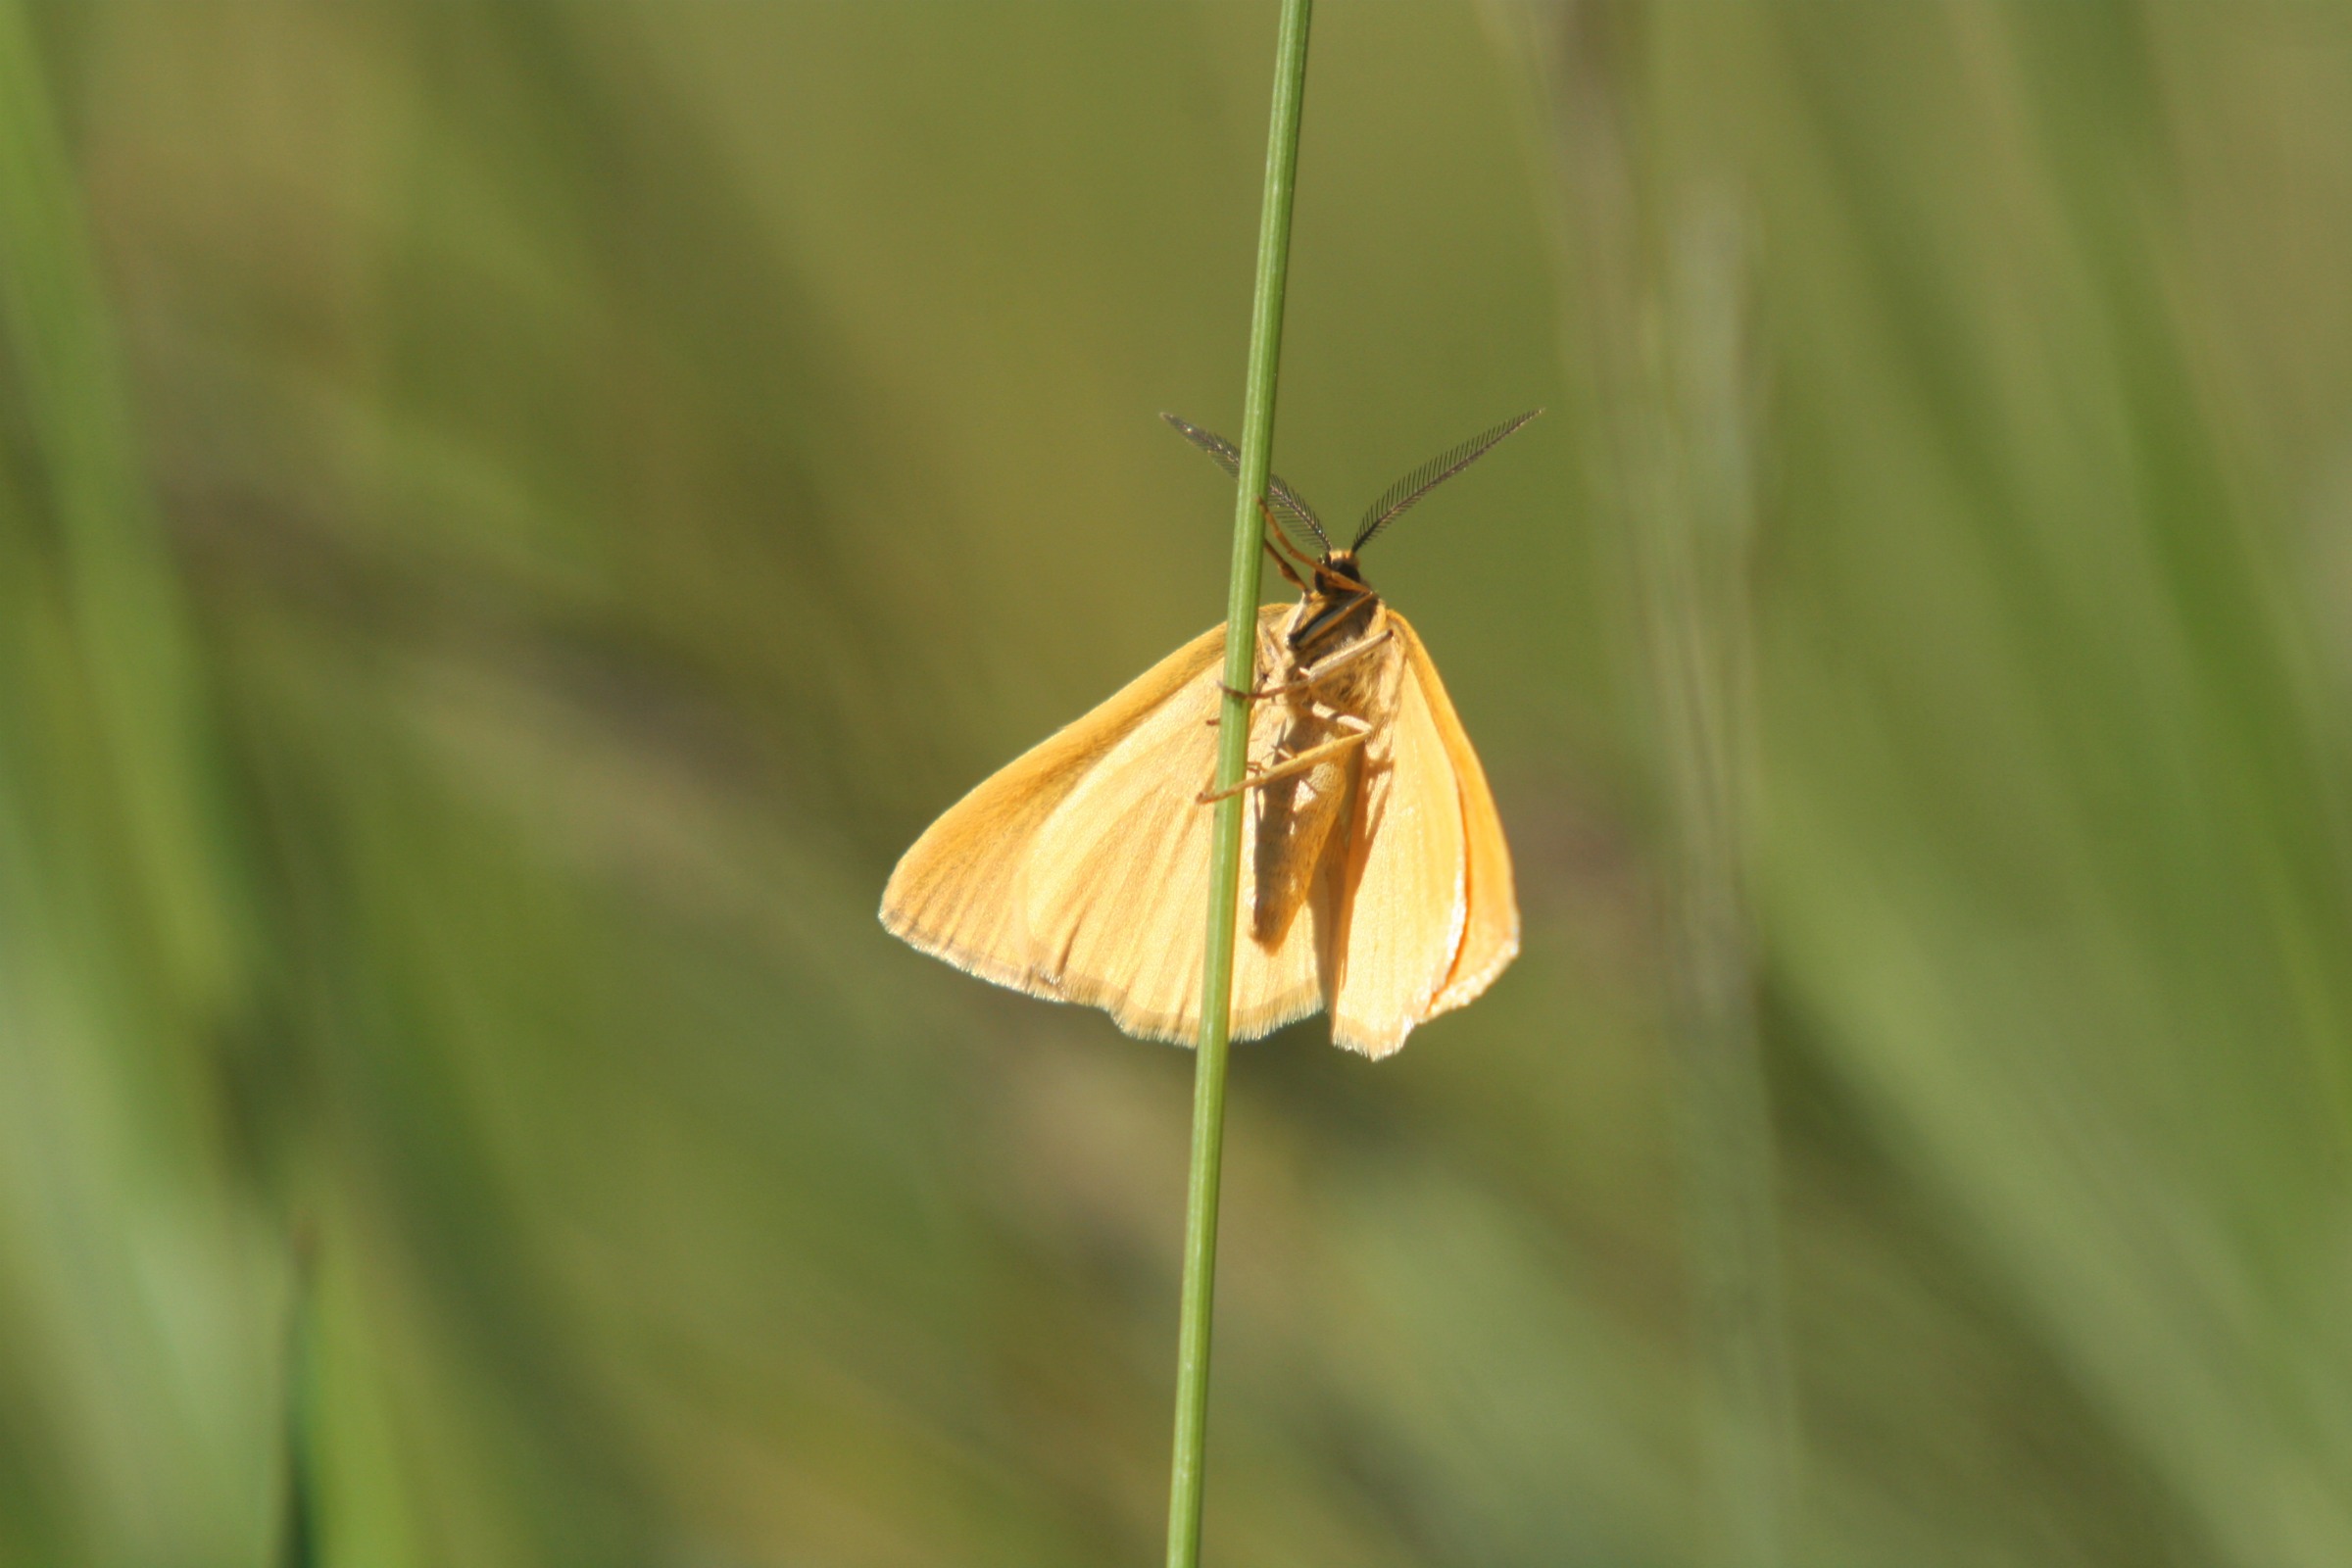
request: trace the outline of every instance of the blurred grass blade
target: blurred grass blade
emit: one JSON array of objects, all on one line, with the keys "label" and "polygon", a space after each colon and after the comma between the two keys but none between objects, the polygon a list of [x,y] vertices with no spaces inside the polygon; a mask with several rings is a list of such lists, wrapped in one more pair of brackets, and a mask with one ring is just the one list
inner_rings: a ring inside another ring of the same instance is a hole
[{"label": "blurred grass blade", "polygon": [[5,331],[8,372],[39,457],[38,489],[52,523],[92,721],[103,737],[106,789],[113,798],[166,976],[182,1004],[203,1011],[225,1004],[243,943],[215,796],[203,760],[206,746],[188,616],[147,488],[119,353],[86,235],[82,208],[23,0],[0,0],[0,325]]},{"label": "blurred grass blade", "polygon": [[1553,119],[1539,131],[1561,219],[1555,231],[1570,372],[1593,388],[1590,426],[1597,495],[1616,529],[1637,611],[1625,633],[1641,648],[1634,712],[1644,715],[1649,773],[1660,814],[1656,874],[1666,918],[1685,1266],[1696,1342],[1704,1560],[1730,1568],[1777,1568],[1788,1561],[1796,1445],[1795,1383],[1781,1277],[1777,1159],[1758,1030],[1753,924],[1746,894],[1750,804],[1755,785],[1754,657],[1747,579],[1753,510],[1742,307],[1745,286],[1740,226],[1727,200],[1650,181],[1634,160],[1642,130],[1633,118],[1645,21],[1627,8],[1552,5],[1511,35],[1529,50]]},{"label": "blurred grass blade", "polygon": [[284,1342],[284,1370],[281,1391],[283,1450],[277,1568],[318,1568],[322,1559],[320,1507],[321,1482],[318,1412],[318,1298],[316,1231],[304,1221],[291,1242],[292,1290]]},{"label": "blurred grass blade", "polygon": [[1667,890],[1680,1063],[1680,1141],[1685,1181],[1687,1251],[1704,1370],[1703,1432],[1715,1504],[1718,1560],[1735,1568],[1776,1568],[1786,1560],[1796,1434],[1791,1368],[1780,1276],[1779,1179],[1758,1023],[1752,920],[1745,890],[1754,779],[1754,655],[1748,601],[1752,504],[1741,309],[1744,283],[1740,227],[1727,204],[1700,200],[1680,216],[1671,240],[1662,342],[1652,355],[1653,471],[1641,491],[1653,505],[1632,517],[1632,553],[1642,584],[1659,783],[1668,817]]},{"label": "blurred grass blade", "polygon": [[[269,1469],[270,1352],[247,1330],[279,1262],[254,1232],[236,1156],[257,1153],[222,1111],[220,1057],[252,999],[253,910],[226,830],[219,759],[191,616],[149,487],[127,381],[47,57],[25,5],[0,0],[0,1322],[13,1364],[0,1442],[38,1455],[37,1505],[0,1511],[0,1557],[53,1510],[99,1560],[219,1561],[259,1550],[270,1524],[253,1502]],[[49,15],[64,35],[111,18]]]}]

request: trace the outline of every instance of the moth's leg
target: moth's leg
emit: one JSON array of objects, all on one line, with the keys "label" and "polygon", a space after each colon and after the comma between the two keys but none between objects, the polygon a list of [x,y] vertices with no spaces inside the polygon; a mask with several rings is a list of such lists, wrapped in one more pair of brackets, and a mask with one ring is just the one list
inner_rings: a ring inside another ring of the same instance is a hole
[{"label": "moth's leg", "polygon": [[1352,714],[1334,713],[1335,721],[1349,726],[1348,732],[1289,759],[1252,771],[1239,783],[1225,790],[1206,789],[1197,796],[1197,803],[1205,805],[1295,775],[1318,764],[1327,758],[1344,750],[1361,745],[1373,732],[1373,725]]},{"label": "moth's leg", "polygon": [[1266,553],[1270,556],[1283,577],[1302,595],[1308,592],[1307,585],[1290,562],[1275,545],[1274,538],[1281,536],[1262,498],[1258,502],[1269,536],[1260,539]]},{"label": "moth's leg", "polygon": [[1309,666],[1300,678],[1282,684],[1258,687],[1249,692],[1241,692],[1229,687],[1221,687],[1227,694],[1250,700],[1258,700],[1309,691],[1326,681],[1334,672],[1348,663],[1370,653],[1392,637],[1392,630],[1385,627],[1381,632]]},{"label": "moth's leg", "polygon": [[1291,558],[1296,558],[1298,565],[1306,567],[1311,573],[1316,564],[1314,558],[1296,544],[1277,522],[1265,497],[1262,493],[1256,500],[1263,523],[1261,540],[1270,555],[1274,556],[1278,568],[1286,579],[1302,594],[1309,591],[1307,582],[1300,576]]},{"label": "moth's leg", "polygon": [[[1261,625],[1257,631],[1252,670],[1272,662],[1279,653],[1278,634],[1270,634]],[[1249,691],[1242,691],[1218,681],[1218,688],[1221,693],[1248,701],[1267,692],[1286,688],[1270,688]],[[1203,721],[1204,727],[1218,727],[1221,721],[1221,712]]]},{"label": "moth's leg", "polygon": [[[1324,613],[1335,620],[1343,618],[1360,605],[1377,597],[1373,590],[1363,587],[1326,610]],[[1389,631],[1385,626],[1381,633],[1321,662],[1322,665],[1329,666],[1345,662],[1345,656],[1349,656],[1379,644],[1389,636]],[[1250,695],[1264,696],[1291,687],[1265,689],[1253,694],[1237,693],[1227,686],[1226,691],[1238,696]],[[1313,670],[1317,666],[1310,664],[1309,669]],[[1305,591],[1302,583],[1300,588]]]},{"label": "moth's leg", "polygon": [[[1248,700],[1284,695],[1312,690],[1343,664],[1373,650],[1393,636],[1393,628],[1384,628],[1380,633],[1314,665],[1299,679],[1278,686],[1263,687],[1245,694],[1219,684],[1222,692]],[[1406,672],[1405,661],[1399,660],[1391,671],[1381,708],[1383,711],[1394,711]],[[1346,725],[1365,723],[1355,715],[1318,703],[1311,707],[1314,716],[1330,722]],[[1204,722],[1212,728],[1220,721],[1213,717]]]}]

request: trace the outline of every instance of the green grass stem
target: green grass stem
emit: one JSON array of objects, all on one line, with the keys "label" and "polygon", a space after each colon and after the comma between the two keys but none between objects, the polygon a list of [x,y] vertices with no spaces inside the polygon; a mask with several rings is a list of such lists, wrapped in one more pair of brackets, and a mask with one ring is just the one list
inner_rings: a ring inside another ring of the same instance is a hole
[{"label": "green grass stem", "polygon": [[[1223,1122],[1245,798],[1237,792],[1220,801],[1215,810],[1187,1207],[1167,1551],[1168,1568],[1196,1568],[1199,1563]],[[1216,788],[1233,789],[1244,775],[1250,727],[1249,703],[1231,694],[1254,684],[1255,616],[1259,594],[1262,536],[1258,500],[1264,491],[1270,461],[1293,202],[1312,0],[1284,0],[1280,21],[1260,225],[1232,551]]]}]

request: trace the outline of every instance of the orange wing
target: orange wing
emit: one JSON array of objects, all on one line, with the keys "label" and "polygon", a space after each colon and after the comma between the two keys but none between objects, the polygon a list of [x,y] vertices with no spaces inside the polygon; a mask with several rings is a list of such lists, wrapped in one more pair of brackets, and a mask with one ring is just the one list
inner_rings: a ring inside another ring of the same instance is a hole
[{"label": "orange wing", "polygon": [[[1219,700],[1216,673],[1223,634],[1221,627],[1192,641],[1106,702],[987,780],[934,823],[903,858],[884,895],[882,922],[911,945],[990,980],[1036,996],[1103,1007],[1127,1033],[1190,1044],[1198,1035],[1211,810],[1195,800],[1213,773]],[[1318,1009],[1327,999],[1318,943],[1328,917],[1301,917],[1272,953],[1248,940],[1250,879],[1245,877],[1233,1000],[1233,1037],[1250,1038]],[[1260,611],[1261,639],[1288,611],[1273,605]],[[1253,863],[1255,813],[1246,813],[1245,864]],[[1278,716],[1263,710],[1253,722],[1270,732],[1252,741],[1260,753]]]},{"label": "orange wing", "polygon": [[1367,753],[1342,899],[1342,936],[1334,1012],[1334,1043],[1378,1058],[1396,1051],[1418,1022],[1474,999],[1517,952],[1518,920],[1507,851],[1484,775],[1428,655],[1407,622],[1392,610],[1387,616],[1399,647],[1394,710]]},{"label": "orange wing", "polygon": [[881,911],[883,926],[919,950],[1001,985],[1047,996],[1056,994],[1041,983],[1016,884],[1039,830],[1099,760],[1189,684],[1203,680],[1216,665],[1223,634],[1220,627],[1184,645],[1107,700],[985,780],[935,821],[903,856],[886,886]]},{"label": "orange wing", "polygon": [[1460,798],[1467,851],[1465,922],[1460,947],[1445,984],[1424,1017],[1463,1005],[1478,997],[1519,953],[1520,927],[1512,865],[1499,817],[1481,764],[1423,644],[1393,611],[1389,615],[1403,643],[1411,677],[1417,682],[1448,757]]},{"label": "orange wing", "polygon": [[1388,620],[1400,646],[1386,662],[1386,688],[1395,694],[1385,721],[1366,745],[1343,887],[1339,969],[1333,1016],[1335,1043],[1378,1058],[1394,1052],[1431,1007],[1448,975],[1460,946],[1464,918],[1467,856],[1459,796],[1450,760],[1421,686],[1411,670],[1411,632],[1392,611]]}]

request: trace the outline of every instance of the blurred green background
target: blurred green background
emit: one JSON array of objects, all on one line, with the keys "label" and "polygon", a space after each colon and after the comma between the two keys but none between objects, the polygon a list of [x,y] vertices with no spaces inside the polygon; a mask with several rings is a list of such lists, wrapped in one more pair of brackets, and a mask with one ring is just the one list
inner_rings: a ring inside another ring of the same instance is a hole
[{"label": "blurred green background", "polygon": [[[1191,1057],[962,976],[887,939],[873,912],[894,857],[957,793],[1217,616],[1230,491],[1154,415],[1237,425],[1274,12],[1262,3],[0,3],[0,1561],[30,1564],[1091,1565],[1157,1560]],[[2352,1560],[2352,12],[2293,3],[1324,4],[1314,32],[1276,465],[1340,515],[1430,453],[1532,404],[1554,412],[1382,539],[1372,575],[1424,632],[1490,769],[1518,858],[1526,951],[1490,996],[1375,1068],[1302,1025],[1236,1056],[1206,1538],[1217,1564],[2336,1565]]]}]

